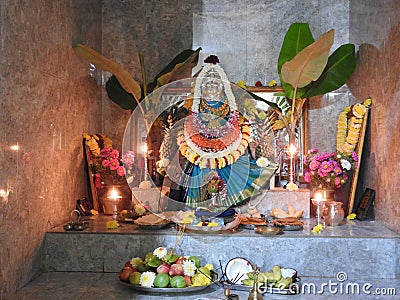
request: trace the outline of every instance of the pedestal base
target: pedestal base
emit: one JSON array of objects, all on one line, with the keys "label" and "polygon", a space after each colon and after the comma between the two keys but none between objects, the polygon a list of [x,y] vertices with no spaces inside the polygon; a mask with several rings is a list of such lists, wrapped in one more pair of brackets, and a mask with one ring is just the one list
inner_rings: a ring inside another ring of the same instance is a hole
[{"label": "pedestal base", "polygon": [[303,218],[310,218],[310,189],[300,189],[296,191],[289,191],[285,189],[281,188],[275,188],[277,189],[265,190],[259,195],[251,199],[249,205],[256,205],[259,212],[269,217],[269,211],[275,208],[279,208],[287,211],[287,205],[289,204],[293,206],[296,210],[304,210]]}]

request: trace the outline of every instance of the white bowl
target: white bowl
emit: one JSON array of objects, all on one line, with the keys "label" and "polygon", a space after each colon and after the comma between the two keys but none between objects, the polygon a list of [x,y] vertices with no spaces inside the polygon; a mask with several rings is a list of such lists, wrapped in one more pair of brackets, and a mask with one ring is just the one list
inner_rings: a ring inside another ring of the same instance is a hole
[{"label": "white bowl", "polygon": [[241,284],[242,279],[248,279],[247,273],[252,272],[253,272],[253,268],[251,262],[246,259],[238,257],[230,260],[226,266],[225,270],[225,274],[227,278],[227,279],[230,283]]}]

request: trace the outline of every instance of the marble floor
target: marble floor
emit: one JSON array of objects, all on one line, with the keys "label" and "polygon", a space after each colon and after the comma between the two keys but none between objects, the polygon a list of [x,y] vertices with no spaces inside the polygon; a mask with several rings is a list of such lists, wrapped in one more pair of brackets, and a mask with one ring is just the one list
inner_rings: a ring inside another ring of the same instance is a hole
[{"label": "marble floor", "polygon": [[[116,273],[64,272],[50,272],[41,275],[18,292],[15,299],[22,300],[58,300],[62,299],[69,300],[77,299],[88,300],[121,300],[126,299],[151,300],[155,299],[210,300],[225,299],[223,289],[216,286],[211,286],[199,292],[174,294],[150,294],[140,293],[120,283]],[[300,293],[295,295],[264,294],[263,299],[368,299],[400,299],[400,279],[394,279],[367,281],[369,280],[353,282],[341,283],[335,278],[301,278]],[[249,295],[249,291],[242,291],[232,290],[231,293],[239,295],[239,299],[248,299]]]}]

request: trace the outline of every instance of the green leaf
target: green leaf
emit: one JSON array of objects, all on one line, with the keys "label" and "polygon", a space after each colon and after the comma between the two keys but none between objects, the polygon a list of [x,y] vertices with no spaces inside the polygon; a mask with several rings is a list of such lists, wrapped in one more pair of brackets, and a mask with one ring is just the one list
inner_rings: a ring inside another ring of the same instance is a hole
[{"label": "green leaf", "polygon": [[110,99],[111,100],[118,105],[123,109],[128,110],[132,110],[136,108],[137,107],[137,103],[133,97],[132,94],[128,93],[121,85],[115,76],[113,74],[106,83],[106,88],[107,94]]},{"label": "green leaf", "polygon": [[337,49],[329,58],[326,67],[317,81],[311,83],[311,84],[303,96],[308,98],[311,97],[324,94],[335,90],[339,88],[345,84],[349,79],[353,73],[356,65],[355,46],[352,44],[344,44]]},{"label": "green leaf", "polygon": [[272,109],[280,111],[282,111],[282,109],[275,103],[267,100],[261,97],[256,94],[249,91],[246,92],[249,94],[256,100],[264,102],[269,105]]},{"label": "green leaf", "polygon": [[281,84],[284,90],[287,97],[291,99],[293,96],[293,87],[282,80],[281,73],[281,69],[283,64],[288,61],[292,60],[298,53],[306,47],[314,42],[314,39],[310,30],[308,23],[293,23],[289,28],[285,35],[278,59],[278,74],[280,78]]},{"label": "green leaf", "polygon": [[85,45],[77,44],[73,46],[74,51],[81,57],[85,59],[94,65],[101,70],[110,72],[115,75],[121,85],[128,93],[132,94],[134,98],[138,102],[140,101],[142,92],[141,91],[141,86],[133,78],[130,73],[125,70],[121,65],[113,61],[108,59],[97,52],[91,48]]},{"label": "green leaf", "polygon": [[174,79],[175,80],[184,78],[188,75],[184,74],[179,78],[180,75],[189,68],[193,68],[197,65],[199,56],[199,52],[201,51],[201,46],[197,50],[193,50],[189,49],[183,51],[176,56],[160,73],[156,75],[154,82],[155,86],[153,86],[153,90],[154,90],[170,82]]},{"label": "green leaf", "polygon": [[283,81],[290,84],[294,87],[304,87],[313,81],[316,81],[321,75],[327,63],[331,46],[332,47],[334,39],[334,30],[332,29],[323,35],[313,43],[302,50],[290,61],[283,64],[281,71],[281,76]]}]

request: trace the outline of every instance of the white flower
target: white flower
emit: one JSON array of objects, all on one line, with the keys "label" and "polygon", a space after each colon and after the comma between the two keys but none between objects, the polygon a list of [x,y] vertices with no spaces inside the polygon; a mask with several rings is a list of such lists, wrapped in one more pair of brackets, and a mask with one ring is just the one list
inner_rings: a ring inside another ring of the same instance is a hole
[{"label": "white flower", "polygon": [[133,176],[129,176],[127,179],[127,183],[129,184],[133,182],[134,177]]},{"label": "white flower", "polygon": [[299,189],[299,187],[294,183],[289,183],[286,185],[286,189],[290,191],[294,191]]},{"label": "white flower", "polygon": [[166,158],[163,158],[161,161],[161,165],[164,167],[168,166],[170,162],[170,160]]},{"label": "white flower", "polygon": [[156,248],[153,252],[153,254],[159,258],[160,259],[162,259],[167,253],[167,249],[163,247],[160,247]]},{"label": "white flower", "polygon": [[351,168],[351,164],[348,160],[342,159],[340,160],[342,168],[348,170],[352,169]]},{"label": "white flower", "polygon": [[145,271],[147,272],[143,272],[140,277],[140,281],[139,282],[141,286],[150,288],[151,286],[152,288],[156,275],[155,273],[150,271]]},{"label": "white flower", "polygon": [[268,166],[270,163],[268,159],[264,157],[261,157],[257,159],[256,163],[258,166],[263,168]]},{"label": "white flower", "polygon": [[193,261],[189,260],[185,260],[183,263],[183,265],[184,275],[188,276],[193,277],[197,268],[196,267]]}]

